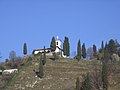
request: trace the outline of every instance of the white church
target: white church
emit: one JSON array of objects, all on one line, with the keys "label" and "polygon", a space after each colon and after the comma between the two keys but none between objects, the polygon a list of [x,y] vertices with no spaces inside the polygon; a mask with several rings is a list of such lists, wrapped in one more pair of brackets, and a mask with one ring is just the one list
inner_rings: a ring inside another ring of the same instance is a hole
[{"label": "white church", "polygon": [[[56,48],[55,53],[59,53],[59,55],[65,58],[66,57],[63,53],[63,49],[62,48],[63,44],[61,40],[60,40],[58,36],[57,35],[56,42]],[[44,51],[43,47],[42,49],[37,49],[33,50],[33,54],[43,53]],[[48,55],[52,55],[53,51],[52,53],[50,48],[45,48],[46,54]]]}]

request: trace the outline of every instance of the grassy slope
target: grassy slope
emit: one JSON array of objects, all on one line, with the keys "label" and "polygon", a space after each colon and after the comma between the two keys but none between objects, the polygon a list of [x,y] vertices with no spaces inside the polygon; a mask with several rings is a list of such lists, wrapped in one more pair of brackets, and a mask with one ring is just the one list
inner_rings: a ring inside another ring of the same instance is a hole
[{"label": "grassy slope", "polygon": [[27,65],[22,68],[19,72],[12,80],[10,83],[10,85],[5,89],[8,90],[20,90],[19,86],[20,87],[21,87],[26,90],[31,90],[29,89],[34,90],[32,89],[37,90],[65,90],[69,89],[74,90],[75,86],[75,83],[76,77],[80,76],[88,71],[88,66],[90,66],[85,64],[88,64],[84,62],[80,62],[78,63],[74,61],[67,59],[69,60],[59,60],[55,61],[47,60],[47,64],[45,66],[44,65],[45,75],[43,79],[39,79],[38,77],[34,77],[36,76],[34,72],[33,73],[33,69],[38,69],[38,61],[34,61],[27,63]]},{"label": "grassy slope", "polygon": [[[63,60],[63,59],[55,61],[52,61],[48,59],[47,62],[47,63],[44,67],[45,75],[43,79],[38,79],[40,78],[36,77],[35,72],[34,74],[33,69],[38,69],[38,61],[33,61],[26,64],[27,65],[23,67],[19,72],[12,80],[10,84],[6,89],[7,90],[75,90],[75,81],[78,76],[79,76],[81,80],[82,78],[82,74],[87,73],[87,72],[92,70],[92,67],[91,62],[93,61],[80,61],[78,64],[78,62],[67,59],[68,60]],[[21,85],[22,89],[19,88]]]}]

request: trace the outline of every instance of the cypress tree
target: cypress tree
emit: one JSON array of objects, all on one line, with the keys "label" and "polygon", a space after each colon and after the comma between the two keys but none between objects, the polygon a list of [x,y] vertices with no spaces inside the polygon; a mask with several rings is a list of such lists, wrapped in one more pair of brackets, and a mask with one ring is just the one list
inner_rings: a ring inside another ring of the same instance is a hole
[{"label": "cypress tree", "polygon": [[68,36],[66,39],[66,44],[67,50],[66,48],[67,52],[66,55],[69,56],[70,56],[70,46]]},{"label": "cypress tree", "polygon": [[44,49],[43,58],[43,65],[47,64],[46,63],[46,54],[45,47],[44,45]]},{"label": "cypress tree", "polygon": [[65,56],[67,51],[66,50],[66,40],[65,38],[63,45],[63,53]]},{"label": "cypress tree", "polygon": [[106,62],[103,62],[102,71],[102,78],[103,86],[103,90],[108,90],[108,76],[107,78],[108,75],[107,70],[107,66]]},{"label": "cypress tree", "polygon": [[104,57],[104,47],[105,49],[104,45],[104,41],[102,41],[101,45],[101,49],[102,57]]},{"label": "cypress tree", "polygon": [[50,45],[51,51],[55,51],[56,49],[56,44],[55,37],[52,37],[52,40]]},{"label": "cypress tree", "polygon": [[76,82],[76,90],[80,90],[80,82],[79,77],[77,77]]},{"label": "cypress tree", "polygon": [[86,50],[85,43],[83,43],[82,48],[82,54],[83,58],[86,58]]},{"label": "cypress tree", "polygon": [[102,78],[103,86],[103,90],[108,90],[108,68],[107,64],[110,57],[109,50],[107,43],[106,43],[104,51],[104,59],[102,63]]},{"label": "cypress tree", "polygon": [[104,61],[108,62],[109,58],[110,58],[109,47],[107,43],[105,44],[104,53]]},{"label": "cypress tree", "polygon": [[63,54],[66,55],[66,43],[64,39],[63,48]]},{"label": "cypress tree", "polygon": [[80,60],[81,58],[81,44],[79,39],[77,49],[77,59]]},{"label": "cypress tree", "polygon": [[115,42],[112,38],[109,42],[108,47],[109,52],[112,56],[113,53],[116,53],[117,48],[116,47]]},{"label": "cypress tree", "polygon": [[27,53],[27,45],[28,44],[24,43],[23,50],[23,54],[26,55]]},{"label": "cypress tree", "polygon": [[96,57],[97,53],[97,49],[95,43],[93,46],[93,56]]},{"label": "cypress tree", "polygon": [[101,48],[102,49],[102,53],[104,53],[104,41],[102,41]]},{"label": "cypress tree", "polygon": [[39,72],[38,76],[41,78],[43,78],[44,74],[43,66],[42,59],[42,53],[40,53],[40,57],[39,66]]},{"label": "cypress tree", "polygon": [[68,37],[65,37],[65,39],[63,45],[63,49],[64,55],[69,56],[70,54],[70,46]]},{"label": "cypress tree", "polygon": [[82,85],[80,89],[81,90],[92,90],[92,86],[89,73],[84,77],[84,82],[83,80]]}]

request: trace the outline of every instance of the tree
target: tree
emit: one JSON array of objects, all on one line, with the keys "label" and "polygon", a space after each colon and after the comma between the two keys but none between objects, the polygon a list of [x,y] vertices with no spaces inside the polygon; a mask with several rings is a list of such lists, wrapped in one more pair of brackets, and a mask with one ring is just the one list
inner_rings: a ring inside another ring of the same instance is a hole
[{"label": "tree", "polygon": [[77,77],[76,82],[76,90],[80,90],[80,82],[79,77]]},{"label": "tree", "polygon": [[7,64],[9,60],[10,59],[5,59],[5,63]]},{"label": "tree", "polygon": [[104,56],[104,41],[102,41],[101,47],[101,51]]},{"label": "tree", "polygon": [[82,54],[83,58],[86,58],[86,50],[85,43],[83,43],[82,48]]},{"label": "tree", "polygon": [[82,85],[80,90],[92,90],[92,86],[90,77],[89,72],[84,78],[84,82],[83,80]]},{"label": "tree", "polygon": [[44,49],[43,58],[43,65],[47,64],[46,63],[46,54],[45,47],[44,45]]},{"label": "tree", "polygon": [[109,46],[106,42],[105,46],[104,51],[103,61],[107,63],[109,60],[111,56],[109,50]]},{"label": "tree", "polygon": [[77,59],[80,60],[81,58],[81,44],[79,39],[77,49]]},{"label": "tree", "polygon": [[9,54],[9,58],[10,60],[14,60],[16,57],[16,52],[15,51],[11,51]]},{"label": "tree", "polygon": [[51,51],[55,51],[56,49],[56,44],[55,37],[52,37],[52,40],[50,45]]},{"label": "tree", "polygon": [[117,49],[116,53],[120,56],[120,43],[116,40],[115,39],[115,44]]},{"label": "tree", "polygon": [[70,56],[70,46],[68,36],[67,39],[67,56]]},{"label": "tree", "polygon": [[23,54],[26,55],[27,53],[27,45],[28,44],[24,43],[23,50]]},{"label": "tree", "polygon": [[104,51],[104,59],[102,63],[102,78],[103,86],[103,90],[108,90],[108,65],[107,64],[110,57],[109,52],[109,47],[106,43]]},{"label": "tree", "polygon": [[119,56],[120,58],[120,47],[117,52],[117,53]]},{"label": "tree", "polygon": [[65,56],[67,52],[66,49],[66,41],[64,39],[63,48],[63,53]]},{"label": "tree", "polygon": [[103,90],[108,90],[108,74],[107,71],[108,73],[107,66],[106,62],[103,62],[102,71],[102,78],[103,86]]},{"label": "tree", "polygon": [[63,49],[64,55],[69,56],[70,54],[70,46],[68,37],[65,37],[65,39],[63,45]]},{"label": "tree", "polygon": [[39,66],[39,72],[38,76],[41,78],[43,78],[44,74],[43,66],[42,59],[42,53],[40,53],[40,57]]},{"label": "tree", "polygon": [[55,60],[59,59],[59,54],[54,52],[53,55],[53,60]]},{"label": "tree", "polygon": [[93,57],[93,48],[91,47],[90,46],[87,50],[87,57],[88,59],[92,59]]},{"label": "tree", "polygon": [[108,50],[111,55],[114,53],[116,53],[117,48],[115,44],[115,41],[112,39],[111,39],[108,44]]},{"label": "tree", "polygon": [[16,52],[15,51],[11,51],[9,54],[10,64],[9,63],[10,68],[13,68],[11,69],[16,68],[16,62],[15,64],[16,56]]},{"label": "tree", "polygon": [[96,57],[97,53],[96,45],[94,43],[93,48],[93,56]]}]

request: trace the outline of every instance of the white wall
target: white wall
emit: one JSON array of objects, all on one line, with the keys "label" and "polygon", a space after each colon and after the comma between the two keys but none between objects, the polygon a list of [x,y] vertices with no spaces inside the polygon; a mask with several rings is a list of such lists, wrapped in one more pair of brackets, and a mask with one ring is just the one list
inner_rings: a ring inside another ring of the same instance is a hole
[{"label": "white wall", "polygon": [[[56,53],[61,51],[59,48],[62,48],[62,43],[61,40],[56,40],[56,50],[55,50]],[[58,48],[58,47],[60,47]]]}]

